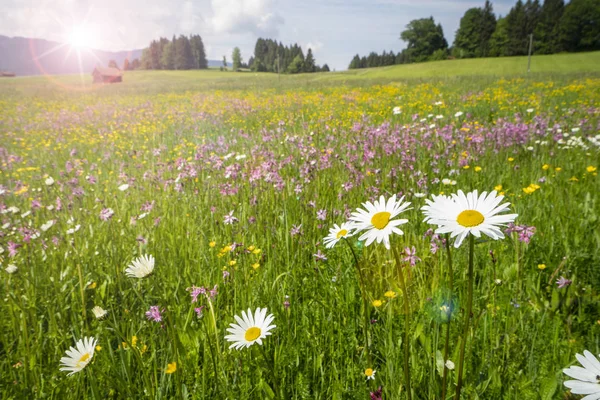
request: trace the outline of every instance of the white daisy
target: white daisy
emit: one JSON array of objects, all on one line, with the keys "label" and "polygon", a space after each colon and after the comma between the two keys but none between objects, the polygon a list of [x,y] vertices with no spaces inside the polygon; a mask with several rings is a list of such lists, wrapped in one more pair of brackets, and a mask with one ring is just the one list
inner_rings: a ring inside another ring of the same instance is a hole
[{"label": "white daisy", "polygon": [[456,237],[454,245],[457,249],[470,233],[479,239],[482,233],[495,240],[501,239],[505,236],[499,228],[515,220],[518,214],[508,214],[498,215],[502,212],[508,211],[510,203],[500,204],[505,196],[497,196],[496,190],[490,193],[484,192],[480,195],[475,191],[465,194],[460,189],[457,194],[453,194],[450,202],[447,197],[439,196],[430,204],[422,208],[426,216],[425,220],[431,224],[437,225],[436,234],[450,233],[452,238]]},{"label": "white daisy", "polygon": [[375,380],[375,374],[377,371],[371,368],[367,368],[364,372],[365,377],[366,375],[367,380]]},{"label": "white daisy", "polygon": [[355,233],[351,231],[355,228],[351,223],[345,222],[340,225],[334,224],[334,227],[329,229],[329,235],[323,239],[326,248],[333,248],[342,238],[346,238],[351,236]]},{"label": "white daisy", "polygon": [[272,333],[269,331],[276,327],[271,324],[275,317],[271,314],[267,315],[267,308],[262,309],[257,308],[253,317],[250,308],[247,312],[242,311],[242,318],[236,315],[234,317],[238,324],[232,323],[227,331],[232,334],[225,336],[225,339],[234,343],[229,347],[239,349],[245,347],[249,347],[256,342],[262,346],[262,340]]},{"label": "white daisy", "polygon": [[129,187],[129,185],[127,184],[123,184],[121,185],[117,188],[121,191],[126,191]]},{"label": "white daisy", "polygon": [[17,272],[18,268],[13,264],[9,264],[5,269],[6,272],[10,274]]},{"label": "white daisy", "polygon": [[94,306],[96,307],[92,308],[92,312],[97,319],[101,319],[102,318],[108,314],[108,311],[99,306]]},{"label": "white daisy", "polygon": [[421,211],[426,215],[423,222],[427,222],[443,213],[447,209],[446,204],[447,202],[450,203],[453,201],[451,197],[441,194],[443,195],[432,195],[433,200],[425,199],[426,205],[421,207]]},{"label": "white daisy", "polygon": [[53,178],[51,177],[49,177],[45,179],[45,184],[48,186],[50,186],[54,184],[55,182]]},{"label": "white daisy", "polygon": [[396,195],[393,195],[386,203],[385,199],[382,195],[378,201],[362,203],[365,210],[358,208],[352,215],[350,219],[354,224],[357,232],[367,230],[359,238],[359,240],[366,240],[365,246],[368,246],[376,240],[379,243],[383,242],[386,248],[390,250],[390,243],[389,238],[392,233],[402,235],[404,232],[397,227],[409,221],[405,219],[391,220],[409,208],[411,202],[403,202],[404,195],[396,202]]},{"label": "white daisy", "polygon": [[600,399],[600,363],[596,357],[590,352],[585,349],[584,355],[576,354],[576,357],[583,367],[576,366],[572,366],[563,370],[564,373],[570,377],[575,378],[575,380],[569,380],[564,382],[564,385],[570,389],[572,394],[583,394],[587,395],[580,400],[596,400]]},{"label": "white daisy", "polygon": [[401,114],[401,107],[397,106],[393,108],[393,114],[396,115]]},{"label": "white daisy", "polygon": [[126,275],[130,277],[137,278],[143,278],[149,275],[153,271],[154,267],[155,260],[152,255],[143,255],[133,261],[125,271]]},{"label": "white daisy", "polygon": [[67,356],[61,358],[60,362],[62,366],[59,370],[64,371],[70,371],[69,376],[84,369],[93,357],[95,348],[97,341],[94,337],[85,337],[76,343],[76,348],[72,347],[66,351]]}]

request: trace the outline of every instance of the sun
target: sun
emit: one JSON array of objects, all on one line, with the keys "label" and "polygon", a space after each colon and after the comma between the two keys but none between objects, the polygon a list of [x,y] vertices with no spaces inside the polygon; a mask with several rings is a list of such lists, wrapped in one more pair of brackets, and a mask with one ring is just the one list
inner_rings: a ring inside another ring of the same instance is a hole
[{"label": "sun", "polygon": [[90,31],[83,25],[79,25],[72,28],[71,32],[68,35],[67,40],[71,47],[79,49],[86,48],[88,47],[91,39]]}]

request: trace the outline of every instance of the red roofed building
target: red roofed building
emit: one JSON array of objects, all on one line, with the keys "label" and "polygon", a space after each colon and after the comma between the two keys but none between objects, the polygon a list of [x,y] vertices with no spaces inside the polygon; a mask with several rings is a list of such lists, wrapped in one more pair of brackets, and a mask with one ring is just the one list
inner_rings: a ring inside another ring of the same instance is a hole
[{"label": "red roofed building", "polygon": [[122,82],[123,73],[120,69],[114,68],[96,67],[92,73],[94,83],[113,83]]}]

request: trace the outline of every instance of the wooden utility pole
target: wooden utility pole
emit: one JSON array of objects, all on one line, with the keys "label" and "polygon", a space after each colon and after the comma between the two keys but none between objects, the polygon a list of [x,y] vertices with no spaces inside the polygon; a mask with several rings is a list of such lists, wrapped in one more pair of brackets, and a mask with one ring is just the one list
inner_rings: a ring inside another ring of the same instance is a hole
[{"label": "wooden utility pole", "polygon": [[528,60],[528,65],[527,70],[528,74],[530,72],[531,56],[532,50],[533,34],[530,34],[529,37],[529,43]]},{"label": "wooden utility pole", "polygon": [[278,53],[277,56],[277,67],[278,77],[278,81],[280,81],[280,59],[279,52],[276,53]]}]

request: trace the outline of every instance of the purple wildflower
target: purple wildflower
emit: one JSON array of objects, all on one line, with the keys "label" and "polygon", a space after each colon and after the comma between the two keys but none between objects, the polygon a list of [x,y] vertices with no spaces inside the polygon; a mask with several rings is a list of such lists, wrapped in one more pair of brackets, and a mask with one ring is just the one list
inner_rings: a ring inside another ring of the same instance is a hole
[{"label": "purple wildflower", "polygon": [[317,253],[312,255],[315,257],[316,261],[326,261],[327,259],[327,257],[322,253],[320,249],[319,249]]},{"label": "purple wildflower", "polygon": [[162,317],[161,313],[164,312],[164,307],[161,311],[159,307],[160,306],[151,306],[149,310],[145,314],[148,320],[150,320],[156,322],[160,322],[162,321]]},{"label": "purple wildflower", "polygon": [[209,292],[210,298],[213,299],[215,298],[218,293],[218,285],[215,285]]},{"label": "purple wildflower", "polygon": [[228,225],[233,224],[239,221],[238,218],[234,217],[233,214],[234,211],[232,210],[228,214],[224,216],[224,224]]},{"label": "purple wildflower", "polygon": [[198,299],[197,299],[200,294],[206,294],[206,289],[203,287],[197,287],[193,286],[190,288],[185,289],[191,292],[190,293],[192,298],[192,303],[194,303],[198,301]]},{"label": "purple wildflower", "polygon": [[143,212],[148,212],[152,211],[153,207],[154,207],[155,201],[153,200],[152,202],[148,201],[142,205],[141,210]]},{"label": "purple wildflower", "polygon": [[404,250],[405,255],[406,255],[403,259],[403,261],[409,262],[411,266],[417,265],[415,264],[420,261],[422,260],[416,255],[416,249],[413,245],[412,248],[406,247]]},{"label": "purple wildflower", "polygon": [[23,245],[10,241],[8,243],[8,247],[9,255],[10,257],[14,257],[17,253],[17,250]]},{"label": "purple wildflower", "polygon": [[204,306],[199,306],[201,307],[194,308],[194,310],[196,313],[198,318],[202,318],[203,316],[203,309],[206,307]]},{"label": "purple wildflower", "polygon": [[560,289],[569,286],[572,282],[571,280],[567,279],[563,276],[561,276],[556,282],[558,289]]},{"label": "purple wildflower", "polygon": [[112,218],[113,214],[114,216],[114,211],[110,208],[104,208],[100,213],[100,219],[103,221],[107,221]]},{"label": "purple wildflower", "polygon": [[224,270],[223,273],[223,279],[226,280],[230,275],[229,271]]},{"label": "purple wildflower", "polygon": [[302,229],[301,231],[302,224],[298,225],[293,225],[290,231],[291,236],[302,235]]},{"label": "purple wildflower", "polygon": [[383,399],[382,394],[382,388],[380,385],[377,390],[374,392],[370,392],[370,394],[371,400],[381,400]]},{"label": "purple wildflower", "polygon": [[323,221],[325,221],[326,220],[327,212],[325,209],[322,209],[317,211],[317,219]]}]

